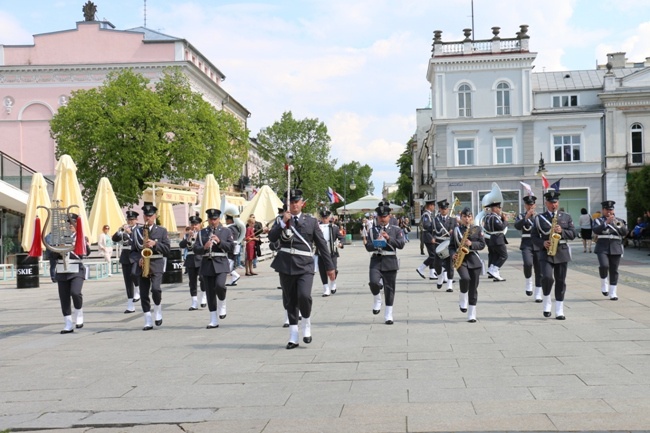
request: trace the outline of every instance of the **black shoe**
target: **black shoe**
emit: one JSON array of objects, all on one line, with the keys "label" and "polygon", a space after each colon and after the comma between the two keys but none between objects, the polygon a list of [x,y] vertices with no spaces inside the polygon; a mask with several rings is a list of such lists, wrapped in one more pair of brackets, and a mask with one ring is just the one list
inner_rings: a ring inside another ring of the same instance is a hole
[{"label": "black shoe", "polygon": [[563,315],[559,316],[558,317],[557,315],[556,320],[565,320],[565,316]]},{"label": "black shoe", "polygon": [[161,326],[163,322],[163,321],[161,318],[160,320],[156,320],[155,323],[156,326]]},{"label": "black shoe", "polygon": [[71,329],[69,330],[64,329],[60,331],[60,334],[64,334],[73,333],[74,331],[74,329]]},{"label": "black shoe", "polygon": [[437,289],[441,289],[442,288],[442,284],[437,284]]},{"label": "black shoe", "polygon": [[190,307],[189,306],[188,311],[195,311],[199,309],[195,307],[194,307]]},{"label": "black shoe", "polygon": [[463,308],[459,307],[459,308],[462,313],[466,313],[467,312],[467,308]]},{"label": "black shoe", "polygon": [[308,337],[303,337],[303,339],[304,343],[308,344],[312,342],[312,337],[310,336]]},{"label": "black shoe", "polygon": [[79,329],[83,328],[84,324],[82,322],[81,324],[77,324],[74,326],[78,329]]},{"label": "black shoe", "polygon": [[610,300],[614,301],[618,300],[618,297],[614,297],[610,298]]},{"label": "black shoe", "polygon": [[541,303],[544,301],[541,299],[535,299],[535,303]]},{"label": "black shoe", "polygon": [[227,283],[229,284],[225,284],[225,286],[229,286],[230,287],[235,286],[238,284],[236,283]]},{"label": "black shoe", "polygon": [[387,325],[393,325],[394,321],[393,323],[393,320],[386,320],[385,323]]},{"label": "black shoe", "polygon": [[284,323],[283,326],[283,328],[288,328],[290,325],[288,323]]},{"label": "black shoe", "polygon": [[299,347],[299,345],[298,343],[288,342],[286,346],[287,351],[288,350],[293,349]]},{"label": "black shoe", "polygon": [[380,310],[375,310],[373,309],[372,311],[373,315],[376,315],[380,313]]},{"label": "black shoe", "polygon": [[420,275],[420,277],[424,279],[426,278],[424,274],[422,273],[421,272],[418,268],[416,268],[416,272]]},{"label": "black shoe", "polygon": [[608,295],[609,297],[609,292],[601,292],[603,296],[607,297]]},{"label": "black shoe", "polygon": [[153,329],[153,327],[151,326],[146,326],[141,330],[146,331],[148,331]]},{"label": "black shoe", "polygon": [[544,311],[543,314],[543,316],[547,318],[550,317],[551,317],[551,312],[548,312]]},{"label": "black shoe", "polygon": [[331,292],[331,294],[335,294],[337,290],[336,289],[332,289]]},{"label": "black shoe", "polygon": [[533,294],[533,292],[531,291],[526,291],[525,294],[526,292],[526,296],[532,296]]},{"label": "black shoe", "polygon": [[209,325],[206,326],[206,329],[211,329],[218,328],[219,326],[218,324],[214,325],[209,324]]},{"label": "black shoe", "polygon": [[282,287],[281,286],[277,286],[278,291],[279,290],[282,290]]},{"label": "black shoe", "polygon": [[466,322],[471,323],[476,323],[477,320],[475,319],[470,319]]},{"label": "black shoe", "polygon": [[453,289],[449,288],[445,291],[449,293],[453,292]]},{"label": "black shoe", "polygon": [[331,295],[327,294],[323,294],[322,297],[328,297]]},{"label": "black shoe", "polygon": [[492,274],[488,272],[487,275],[487,277],[491,279],[494,278]]},{"label": "black shoe", "polygon": [[128,309],[124,311],[124,314],[128,314],[135,313],[135,310],[128,310]]},{"label": "black shoe", "polygon": [[219,315],[220,320],[221,319],[225,319],[226,318],[226,314],[222,315]]},{"label": "black shoe", "polygon": [[[425,255],[425,254],[422,250],[420,253],[421,255]],[[649,255],[650,255],[650,254],[649,253]]]},{"label": "black shoe", "polygon": [[134,298],[133,301],[135,303],[140,302],[140,298]]}]

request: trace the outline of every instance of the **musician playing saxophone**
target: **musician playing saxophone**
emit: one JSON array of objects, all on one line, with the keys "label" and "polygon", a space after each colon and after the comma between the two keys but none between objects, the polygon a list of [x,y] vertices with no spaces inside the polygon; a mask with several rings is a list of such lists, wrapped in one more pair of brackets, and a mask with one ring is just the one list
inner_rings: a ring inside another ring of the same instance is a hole
[{"label": "musician playing saxophone", "polygon": [[618,300],[617,291],[618,269],[623,252],[622,240],[628,235],[629,230],[625,221],[615,216],[615,202],[611,200],[602,201],[602,216],[594,220],[594,224],[593,231],[598,237],[594,251],[597,256],[599,264],[599,272],[601,280],[601,293],[605,296],[609,296],[611,300]]},{"label": "musician playing saxophone", "polygon": [[[543,303],[543,317],[551,317],[552,304],[551,292],[555,284],[555,312],[557,320],[565,320],[563,307],[566,289],[566,279],[568,264],[571,259],[570,247],[566,242],[575,239],[575,228],[570,214],[559,211],[559,191],[551,190],[544,194],[546,211],[535,216],[535,224],[532,230],[531,235],[533,242],[538,249],[538,256],[542,278]],[[555,255],[549,255],[548,251],[551,246],[550,238],[554,233],[560,236]]]},{"label": "musician playing saxophone", "polygon": [[460,212],[460,223],[454,230],[451,237],[450,246],[450,255],[452,260],[456,261],[459,250],[464,247],[469,250],[457,270],[460,280],[459,308],[462,313],[467,312],[467,318],[468,322],[472,323],[476,322],[476,308],[478,296],[478,292],[479,278],[482,271],[483,264],[478,252],[484,249],[486,244],[481,226],[472,225],[473,217],[470,208],[466,207]]},{"label": "musician playing saxophone", "polygon": [[199,305],[198,294],[198,290],[199,284],[202,294],[202,298],[200,303],[202,307],[206,307],[207,301],[204,285],[202,279],[199,283],[199,271],[201,265],[202,255],[196,253],[193,249],[195,243],[201,227],[202,220],[199,216],[196,215],[189,217],[190,229],[179,243],[179,248],[187,248],[187,253],[184,265],[188,275],[190,296],[191,296],[191,304],[188,310],[193,311],[197,310]]},{"label": "musician playing saxophone", "polygon": [[[167,229],[156,224],[157,208],[151,204],[146,203],[142,208],[144,222],[144,226],[139,226],[133,230],[131,255],[131,259],[136,263],[136,275],[139,279],[140,285],[141,304],[144,315],[145,324],[143,330],[147,331],[153,329],[153,323],[151,309],[151,299],[154,304],[155,326],[162,326],[162,293],[161,286],[165,263],[164,258],[170,251],[170,242]],[[149,277],[143,277],[143,268],[146,259],[142,256],[143,249],[150,249],[151,254],[148,258],[149,262]]]}]

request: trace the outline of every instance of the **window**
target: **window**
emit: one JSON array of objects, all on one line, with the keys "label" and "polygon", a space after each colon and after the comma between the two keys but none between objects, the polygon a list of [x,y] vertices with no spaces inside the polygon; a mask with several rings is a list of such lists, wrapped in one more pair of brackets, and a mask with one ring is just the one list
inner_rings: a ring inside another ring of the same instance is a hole
[{"label": "window", "polygon": [[554,152],[554,162],[563,162],[580,161],[581,159],[580,155],[581,151],[581,136],[579,135],[557,135],[553,136]]},{"label": "window", "polygon": [[459,87],[458,94],[458,109],[459,117],[471,117],[471,90],[470,85],[464,84]]},{"label": "window", "polygon": [[457,147],[458,165],[461,166],[474,165],[474,140],[472,139],[457,140]]},{"label": "window", "polygon": [[573,107],[578,106],[578,95],[558,95],[553,97],[553,108],[566,107]]},{"label": "window", "polygon": [[513,138],[496,138],[495,141],[496,153],[496,157],[495,159],[497,164],[513,164]]},{"label": "window", "polygon": [[631,164],[643,164],[643,128],[641,124],[636,123],[631,126]]},{"label": "window", "polygon": [[497,89],[496,97],[497,111],[498,116],[506,115],[510,115],[510,88],[508,84],[503,82],[498,84]]}]

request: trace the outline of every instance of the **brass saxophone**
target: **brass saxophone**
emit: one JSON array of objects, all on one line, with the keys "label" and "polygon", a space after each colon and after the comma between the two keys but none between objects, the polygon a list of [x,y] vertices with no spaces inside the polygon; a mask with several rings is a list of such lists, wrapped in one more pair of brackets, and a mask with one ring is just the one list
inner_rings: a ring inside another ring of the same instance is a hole
[{"label": "brass saxophone", "polygon": [[561,238],[561,234],[555,233],[555,228],[557,225],[557,212],[555,212],[552,219],[549,237],[550,245],[547,251],[547,255],[552,257],[556,255],[559,242]]},{"label": "brass saxophone", "polygon": [[152,249],[145,246],[149,239],[149,228],[146,224],[143,228],[143,248],[141,252],[141,255],[143,259],[142,273],[142,277],[148,278],[150,273],[150,258],[153,253]]},{"label": "brass saxophone", "polygon": [[463,262],[466,255],[471,251],[465,246],[465,242],[468,238],[471,230],[471,226],[469,224],[461,240],[454,260],[453,265],[456,270],[459,269]]}]

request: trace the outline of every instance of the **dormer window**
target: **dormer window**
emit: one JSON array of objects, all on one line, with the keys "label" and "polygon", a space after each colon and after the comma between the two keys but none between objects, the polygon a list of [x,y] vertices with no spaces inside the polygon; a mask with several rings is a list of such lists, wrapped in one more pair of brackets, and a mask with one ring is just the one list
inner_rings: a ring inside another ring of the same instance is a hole
[{"label": "dormer window", "polygon": [[574,107],[578,106],[578,95],[555,95],[552,100],[553,108],[570,107]]}]

